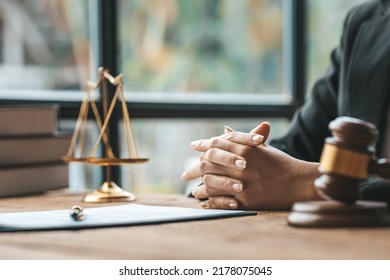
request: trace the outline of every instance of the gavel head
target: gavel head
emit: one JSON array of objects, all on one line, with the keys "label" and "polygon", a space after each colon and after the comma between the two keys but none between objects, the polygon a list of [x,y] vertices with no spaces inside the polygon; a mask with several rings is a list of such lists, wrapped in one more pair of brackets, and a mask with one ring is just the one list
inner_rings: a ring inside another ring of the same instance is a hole
[{"label": "gavel head", "polygon": [[375,125],[355,118],[347,117],[339,117],[329,124],[329,128],[332,134],[332,137],[327,138],[321,156],[319,169],[322,174],[315,182],[316,189],[323,198],[333,200],[337,200],[348,204],[352,204],[358,199],[359,195],[358,186],[368,178],[369,165],[372,160],[375,150],[374,146],[378,137],[378,131]]}]

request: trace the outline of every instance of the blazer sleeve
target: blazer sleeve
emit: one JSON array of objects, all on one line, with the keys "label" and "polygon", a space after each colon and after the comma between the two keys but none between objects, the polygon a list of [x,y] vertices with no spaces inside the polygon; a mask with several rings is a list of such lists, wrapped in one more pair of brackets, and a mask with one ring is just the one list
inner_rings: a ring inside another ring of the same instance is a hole
[{"label": "blazer sleeve", "polygon": [[332,52],[331,58],[332,62],[327,74],[316,82],[310,95],[303,106],[296,111],[291,122],[287,133],[283,138],[272,140],[269,144],[297,158],[308,161],[319,161],[324,140],[329,134],[328,125],[330,121],[337,117],[337,100],[339,72],[339,65],[341,50],[338,48]]},{"label": "blazer sleeve", "polygon": [[329,122],[336,118],[338,114],[337,112],[339,93],[340,95],[339,85],[341,62],[343,59],[344,53],[345,39],[347,35],[348,25],[350,18],[354,11],[354,8],[348,14],[344,22],[343,35],[339,47],[333,50],[330,57],[330,65],[325,75],[316,82],[308,98],[303,106],[296,111],[291,122],[288,130],[285,136],[271,141],[269,144],[297,158],[308,161],[318,162],[320,158],[325,138],[331,135],[328,129]]}]

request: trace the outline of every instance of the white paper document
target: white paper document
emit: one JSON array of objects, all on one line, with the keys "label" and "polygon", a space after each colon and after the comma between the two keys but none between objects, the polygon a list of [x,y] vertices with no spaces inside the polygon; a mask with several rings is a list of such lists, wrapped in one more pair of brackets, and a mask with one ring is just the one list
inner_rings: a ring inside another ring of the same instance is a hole
[{"label": "white paper document", "polygon": [[82,220],[78,221],[71,218],[70,210],[37,211],[31,212],[0,213],[0,231],[23,231],[46,230],[60,230],[67,229],[71,230],[93,228],[141,225],[194,220],[213,219],[239,216],[256,215],[256,212],[252,212],[237,210],[198,209],[177,207],[159,206],[152,206],[137,204],[126,204],[124,205],[110,206],[84,209],[84,216]]}]

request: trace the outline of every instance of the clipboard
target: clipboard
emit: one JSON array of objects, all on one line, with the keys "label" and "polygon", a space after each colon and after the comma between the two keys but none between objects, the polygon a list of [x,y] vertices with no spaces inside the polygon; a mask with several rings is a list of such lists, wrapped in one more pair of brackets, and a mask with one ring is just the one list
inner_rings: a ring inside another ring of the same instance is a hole
[{"label": "clipboard", "polygon": [[130,204],[90,208],[84,209],[84,219],[78,222],[70,217],[70,210],[60,210],[40,211],[26,212],[4,213],[0,213],[0,232],[35,231],[66,230],[75,230],[114,227],[119,227],[156,224],[178,222],[235,217],[253,215],[258,213],[253,211],[231,210],[201,209],[179,207],[163,206],[154,206],[130,203]]}]

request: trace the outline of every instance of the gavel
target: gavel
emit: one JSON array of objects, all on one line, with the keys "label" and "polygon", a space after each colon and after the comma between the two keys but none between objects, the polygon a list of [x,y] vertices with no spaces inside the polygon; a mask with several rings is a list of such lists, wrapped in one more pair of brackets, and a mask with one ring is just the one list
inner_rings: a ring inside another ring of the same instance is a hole
[{"label": "gavel", "polygon": [[292,211],[288,217],[288,225],[300,227],[333,227],[390,226],[390,216],[385,202],[359,200],[359,188],[372,174],[385,178],[390,178],[390,163],[385,159],[377,159],[375,155],[375,145],[379,134],[375,125],[365,121],[350,117],[338,117],[328,125],[333,137],[326,138],[320,161],[319,169],[321,176],[314,181],[315,188],[324,201],[307,201],[294,203]]},{"label": "gavel", "polygon": [[377,160],[375,156],[375,145],[379,134],[376,126],[371,123],[351,117],[340,117],[329,123],[329,129],[333,136],[326,139],[321,157],[319,171],[323,174],[315,182],[316,189],[323,198],[342,202],[349,205],[354,204],[359,197],[359,186],[367,180],[370,175],[377,175],[384,178],[390,178],[390,163],[385,159],[381,159]]}]

